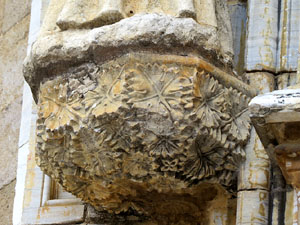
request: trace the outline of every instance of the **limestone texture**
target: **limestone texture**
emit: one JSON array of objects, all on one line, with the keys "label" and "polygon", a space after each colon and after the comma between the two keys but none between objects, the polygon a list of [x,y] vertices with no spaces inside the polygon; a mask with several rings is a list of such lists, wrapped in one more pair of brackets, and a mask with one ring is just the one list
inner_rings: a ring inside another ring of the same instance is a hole
[{"label": "limestone texture", "polygon": [[21,108],[22,101],[20,97],[17,99],[5,109],[0,112],[1,119],[0,128],[0,153],[3,157],[0,158],[1,171],[0,172],[0,189],[4,185],[8,184],[15,179],[16,175],[18,142],[19,132]]},{"label": "limestone texture", "polygon": [[0,112],[1,116],[0,131],[0,151],[3,157],[0,160],[0,164],[2,169],[0,173],[0,187],[11,182],[11,181],[15,179],[16,174],[17,156],[19,131],[22,105],[22,90],[24,82],[22,75],[22,62],[26,56],[27,40],[29,17],[25,17],[16,25],[7,32],[0,36]]},{"label": "limestone texture", "polygon": [[6,33],[0,36],[0,103],[0,111],[7,107],[10,104],[22,96],[22,92],[24,81],[22,74],[22,63],[26,55],[27,43],[28,38],[27,38],[29,26],[29,21],[30,19],[28,15],[21,21]]},{"label": "limestone texture", "polygon": [[242,204],[237,206],[238,209],[237,214],[237,218],[236,225],[252,224],[259,225],[264,225],[268,223],[268,210],[269,194],[267,191],[263,190],[252,190],[254,191],[248,190],[250,191],[242,191],[238,193],[239,197],[241,199],[240,203]]},{"label": "limestone texture", "polygon": [[16,173],[18,142],[22,103],[22,89],[24,82],[22,75],[22,62],[26,56],[27,40],[29,17],[26,17],[18,24],[13,27],[6,33],[0,36],[0,112],[1,116],[0,131],[0,151],[3,156],[0,160],[0,164],[2,169],[0,173],[0,187],[11,182],[15,178]]},{"label": "limestone texture", "polygon": [[292,185],[297,188],[300,188],[299,171],[299,145],[298,143],[300,134],[299,133],[299,123],[300,119],[299,110],[299,90],[297,85],[290,87],[292,89],[280,90],[256,97],[250,102],[251,118],[258,133],[264,145],[268,151],[270,158],[274,164],[277,164],[281,169],[287,183]]},{"label": "limestone texture", "polygon": [[5,33],[15,25],[24,19],[24,18],[29,16],[30,12],[30,5],[31,1],[29,0],[24,0],[20,5],[20,0],[14,0],[6,1],[4,0],[5,4],[3,2],[3,9],[2,7],[3,13],[3,19],[2,26],[0,31],[3,33]]},{"label": "limestone texture", "polygon": [[[155,14],[147,14],[143,15],[137,15],[123,20],[110,26],[106,26],[89,30],[75,31],[55,32],[50,35],[45,34],[40,37],[34,45],[30,56],[25,64],[24,75],[31,88],[36,99],[39,83],[48,79],[60,70],[64,70],[66,67],[88,61],[92,61],[100,63],[105,61],[132,51],[149,51],[162,54],[165,53],[172,54],[198,56],[204,57],[211,63],[229,72],[232,67],[231,58],[222,51],[215,27],[205,26],[197,23],[191,19],[183,19]],[[50,66],[56,70],[49,70]]]},{"label": "limestone texture", "polygon": [[129,1],[112,0],[108,1],[54,1],[50,3],[40,34],[24,64],[24,75],[31,88],[38,107],[36,155],[37,165],[54,180],[58,182],[67,190],[91,205],[100,212],[106,210],[110,213],[147,217],[155,224],[225,224],[230,220],[233,224],[235,200],[230,199],[237,191],[237,172],[245,158],[244,148],[249,138],[251,127],[247,106],[250,99],[257,93],[233,73],[233,57],[231,24],[226,2],[220,0],[212,1]]},{"label": "limestone texture", "polygon": [[1,219],[0,224],[3,225],[12,224],[12,217],[16,171],[17,164],[18,142],[20,122],[22,103],[22,88],[24,83],[24,79],[22,75],[22,64],[26,55],[28,28],[29,30],[29,23],[30,1],[9,1],[1,0],[0,3],[0,117],[0,152],[1,156],[0,161],[0,217]]},{"label": "limestone texture", "polygon": [[[162,212],[160,197],[168,201],[175,209],[191,215],[191,220],[197,220],[197,211],[203,211],[195,201],[203,186],[195,184],[206,182],[213,184],[218,184],[233,192],[235,188],[235,173],[245,157],[243,148],[249,137],[250,124],[247,112],[248,98],[247,86],[237,79],[196,58],[164,55],[129,54],[99,66],[90,63],[72,68],[65,74],[61,74],[54,79],[46,82],[40,87],[39,102],[39,118],[37,122],[37,143],[36,154],[39,166],[54,179],[75,195],[90,203],[99,210],[102,208],[119,213],[131,208],[147,215],[155,216]],[[148,208],[149,201],[158,206]],[[188,196],[188,201],[181,199],[183,194]],[[165,207],[164,214],[172,213],[167,209],[170,207]],[[189,206],[184,210],[183,205]]]},{"label": "limestone texture", "polygon": [[14,189],[16,182],[14,179],[12,182],[4,186],[0,189],[0,217],[1,219],[0,223],[1,225],[5,225],[12,224],[12,219],[13,205],[13,201],[15,193]]}]

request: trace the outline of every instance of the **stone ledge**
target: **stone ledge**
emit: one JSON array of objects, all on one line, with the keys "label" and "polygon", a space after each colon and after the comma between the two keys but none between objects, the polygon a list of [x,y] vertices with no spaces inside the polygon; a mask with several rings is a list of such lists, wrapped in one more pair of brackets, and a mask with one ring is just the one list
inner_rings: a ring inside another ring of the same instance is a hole
[{"label": "stone ledge", "polygon": [[26,59],[24,69],[24,75],[27,81],[30,85],[35,96],[36,96],[40,81],[48,79],[59,71],[63,71],[67,67],[80,64],[88,61],[92,61],[101,64],[108,60],[121,56],[129,52],[141,52],[146,51],[156,53],[199,56],[218,67],[228,72],[232,69],[231,59],[222,52],[215,27],[206,26],[198,24],[192,19],[177,18],[155,14],[145,14],[131,17],[109,26],[102,27],[91,30],[70,30],[62,32],[57,32],[50,35],[45,34],[39,38],[33,47],[31,55]]}]

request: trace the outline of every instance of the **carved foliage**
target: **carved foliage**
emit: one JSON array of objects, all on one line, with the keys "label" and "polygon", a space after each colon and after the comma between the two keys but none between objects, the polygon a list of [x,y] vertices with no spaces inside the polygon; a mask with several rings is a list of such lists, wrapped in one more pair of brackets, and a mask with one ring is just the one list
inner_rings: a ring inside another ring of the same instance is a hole
[{"label": "carved foliage", "polygon": [[[69,191],[96,206],[101,206],[114,211],[125,211],[130,207],[140,210],[144,207],[133,204],[134,200],[139,195],[136,190],[150,191],[154,190],[165,193],[177,191],[203,181],[220,184],[232,190],[234,178],[234,174],[239,164],[245,157],[243,147],[249,136],[250,127],[247,106],[249,100],[245,95],[234,89],[225,87],[213,76],[204,70],[191,65],[183,65],[175,63],[164,64],[160,62],[146,63],[141,60],[119,60],[100,65],[88,64],[72,69],[66,74],[44,83],[41,88],[39,102],[39,118],[37,124],[37,159],[41,168],[59,182]],[[138,182],[138,187],[131,183]]]}]

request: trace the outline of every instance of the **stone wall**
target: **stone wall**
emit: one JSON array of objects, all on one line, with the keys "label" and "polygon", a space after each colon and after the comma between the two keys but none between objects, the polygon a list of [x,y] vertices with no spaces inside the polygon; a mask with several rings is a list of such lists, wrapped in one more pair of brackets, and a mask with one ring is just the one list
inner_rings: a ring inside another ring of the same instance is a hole
[{"label": "stone wall", "polygon": [[17,157],[19,132],[22,104],[23,86],[24,82],[22,74],[22,63],[26,55],[27,43],[30,18],[30,0],[0,0],[0,119],[0,169],[0,217],[1,219],[0,224],[5,225],[12,224],[12,214],[15,184],[17,163]]},{"label": "stone wall", "polygon": [[[297,76],[296,71],[297,64],[296,59],[298,39],[293,36],[299,33],[298,24],[300,20],[295,15],[299,7],[298,0],[281,0],[281,5],[275,0],[263,2],[259,0],[248,1],[244,0],[227,0],[232,24],[232,30],[234,42],[234,67],[236,72],[251,86],[256,88],[259,93],[269,92],[275,89],[281,89],[299,82],[299,68]],[[30,5],[31,0],[0,0],[0,112],[1,116],[0,125],[0,150],[2,154],[0,160],[0,210],[0,224],[11,224],[12,210],[15,183],[18,148],[24,146],[29,143],[18,139],[21,115],[23,79],[22,72],[22,62],[26,54],[29,23]],[[248,224],[252,222],[260,224],[290,224],[293,217],[294,201],[295,194],[290,188],[280,183],[282,178],[281,173],[274,168],[270,169],[269,159],[253,128],[251,139],[246,149],[247,159],[242,167],[239,175],[240,183],[238,187],[238,205],[231,208],[237,208],[237,224]],[[93,224],[106,222],[116,224],[115,220],[122,222],[124,218],[112,218],[108,215],[93,211],[92,207],[86,207],[85,214],[85,222]],[[131,216],[127,219],[131,225],[138,217]],[[49,0],[42,0],[42,5],[48,4]],[[43,6],[41,12],[41,19],[43,16],[45,7]],[[285,218],[283,217],[284,207],[286,207]],[[222,224],[216,220],[213,224]],[[231,218],[229,224],[236,219]],[[261,20],[250,20],[258,18]],[[282,28],[290,27],[286,30]],[[248,24],[247,19],[248,12]]]}]

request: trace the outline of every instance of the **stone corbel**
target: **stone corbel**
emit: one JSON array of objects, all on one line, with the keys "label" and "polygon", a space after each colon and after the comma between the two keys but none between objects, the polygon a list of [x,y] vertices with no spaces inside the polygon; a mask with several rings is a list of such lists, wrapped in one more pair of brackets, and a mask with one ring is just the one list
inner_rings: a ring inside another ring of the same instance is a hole
[{"label": "stone corbel", "polygon": [[288,184],[290,184],[295,188],[299,190],[300,186],[300,89],[288,89],[276,91],[255,97],[249,104],[251,119],[262,142],[268,153],[273,164],[279,166]]},{"label": "stone corbel", "polygon": [[[232,202],[230,198],[236,195],[238,169],[246,157],[244,148],[249,138],[251,127],[248,108],[249,99],[256,94],[250,87],[242,82],[232,71],[231,47],[221,40],[221,36],[226,35],[226,41],[231,36],[224,0],[218,0],[214,6],[211,1],[200,1],[215,13],[209,15],[216,19],[218,28],[190,18],[178,18],[173,15],[175,11],[156,14],[156,10],[162,10],[169,1],[152,2],[150,14],[139,14],[104,27],[102,23],[84,27],[75,23],[63,23],[65,12],[79,20],[83,19],[72,13],[85,8],[70,5],[76,1],[66,1],[65,5],[57,1],[51,1],[48,12],[57,12],[46,15],[45,20],[53,23],[45,25],[24,66],[24,75],[31,87],[34,98],[38,104],[38,117],[36,127],[36,161],[43,171],[77,197],[90,204],[97,210],[106,210],[111,213],[133,212],[137,215],[148,217],[160,224],[193,224],[197,223],[208,224],[211,217],[210,207],[214,209],[214,213],[220,210],[225,217]],[[194,17],[193,10],[201,10],[200,5],[193,5],[193,1],[177,1],[184,17]],[[94,7],[86,5],[87,12],[105,14],[105,10],[117,12],[122,1],[107,1],[102,6],[104,11],[93,11]],[[144,5],[137,4],[137,9],[144,13]]]}]

